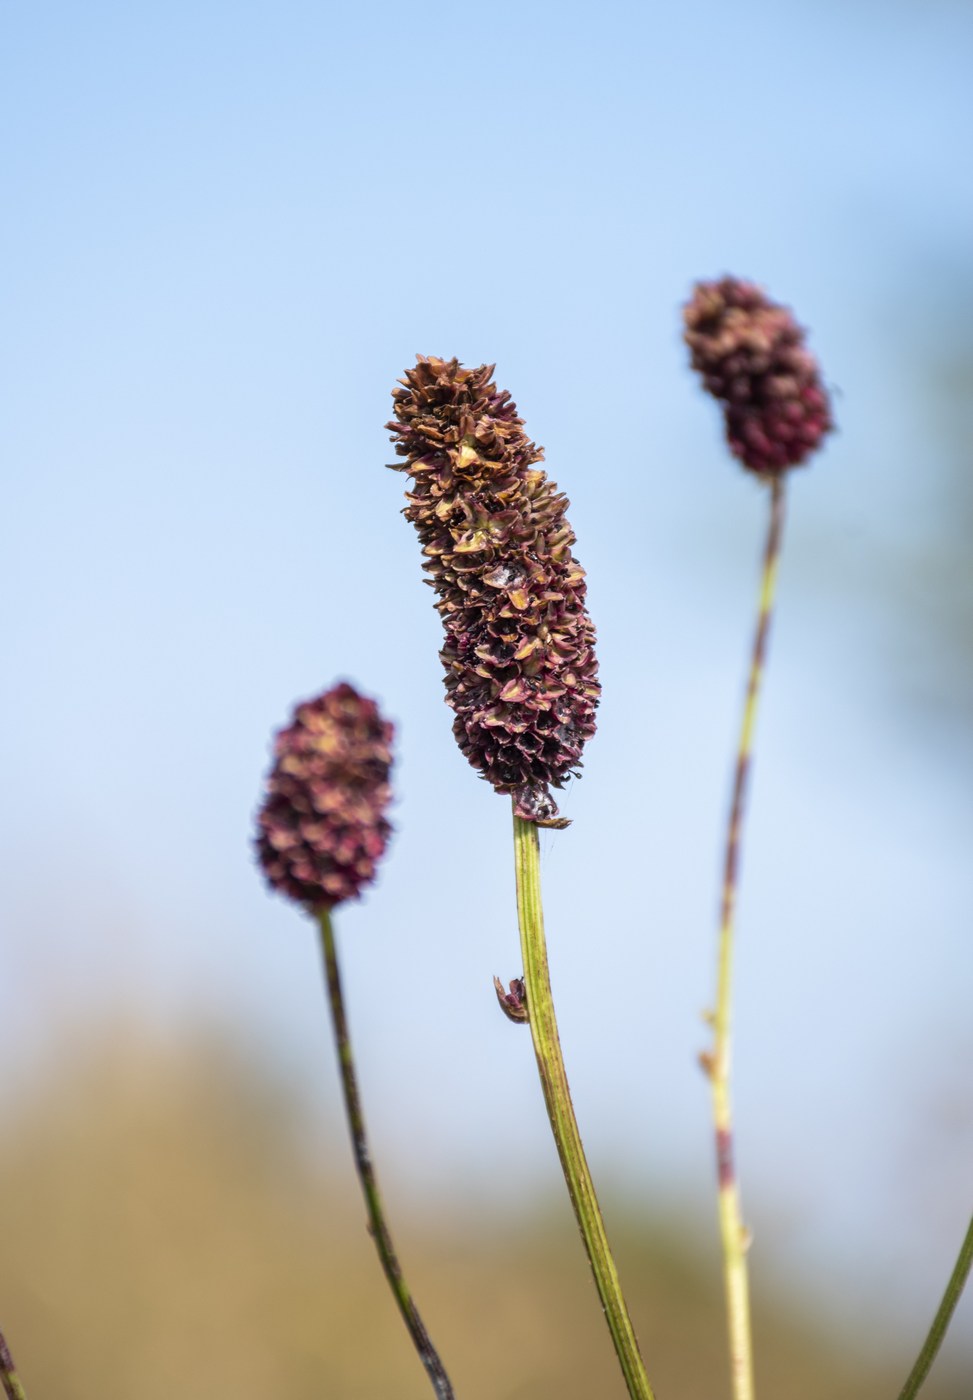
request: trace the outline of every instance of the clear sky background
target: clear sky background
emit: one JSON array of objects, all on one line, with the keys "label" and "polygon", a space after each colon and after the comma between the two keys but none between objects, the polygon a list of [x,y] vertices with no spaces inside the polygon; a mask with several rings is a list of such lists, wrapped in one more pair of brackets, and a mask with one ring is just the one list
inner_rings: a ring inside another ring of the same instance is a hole
[{"label": "clear sky background", "polygon": [[[442,694],[438,627],[384,428],[395,381],[418,352],[496,363],[570,508],[599,637],[604,699],[583,774],[561,804],[573,827],[543,838],[548,933],[568,1066],[596,1177],[639,1200],[677,1205],[716,1230],[708,1092],[695,1062],[712,989],[720,850],[766,512],[765,494],[726,457],[716,411],[689,374],[678,313],[696,277],[748,275],[796,309],[833,389],[839,431],[792,490],[740,899],[736,1074],[740,1167],[757,1268],[816,1282],[838,1312],[899,1319],[906,1305],[933,1306],[970,1213],[973,1160],[970,912],[973,889],[973,494],[971,483],[973,8],[963,3],[505,3],[484,7],[279,3],[33,4],[0,8],[3,219],[0,223],[2,737],[0,1098],[123,1007],[167,1035],[212,1020],[338,1110],[312,927],[261,888],[248,845],[271,735],[297,701],[345,676],[379,699],[398,725],[396,838],[378,887],[338,925],[370,1116],[400,1185],[429,1201],[454,1192],[489,1210],[531,1199],[556,1173],[527,1040],[497,1012],[490,977],[519,974],[509,810],[456,751]],[[957,1326],[973,1348],[969,1306]]]}]

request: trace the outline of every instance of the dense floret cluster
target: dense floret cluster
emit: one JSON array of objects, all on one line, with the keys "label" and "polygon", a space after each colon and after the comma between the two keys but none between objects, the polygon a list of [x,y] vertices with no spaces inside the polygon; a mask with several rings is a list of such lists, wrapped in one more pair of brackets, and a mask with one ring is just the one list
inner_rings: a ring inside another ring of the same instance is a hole
[{"label": "dense floret cluster", "polygon": [[513,794],[518,816],[555,825],[557,809],[550,792],[579,771],[584,743],[593,734],[600,691],[594,647],[595,631],[585,607],[586,579],[571,550],[576,540],[565,514],[569,502],[536,464],[544,454],[525,434],[514,403],[493,381],[493,365],[467,369],[454,360],[420,357],[393,394],[395,420],[388,424],[404,462],[392,464],[412,478],[404,515],[416,526],[445,631],[442,658],[448,703],[455,713],[453,730],[462,752],[497,792]]},{"label": "dense floret cluster", "polygon": [[789,309],[775,303],[756,285],[729,276],[717,281],[698,283],[684,311],[685,339],[692,353],[692,365],[701,374],[706,389],[723,403],[726,436],[731,452],[749,469],[767,478],[804,462],[833,427],[828,396],[815,357],[804,347],[805,334]]},{"label": "dense floret cluster", "polygon": [[277,734],[265,801],[257,816],[256,850],[267,880],[278,891],[315,912],[357,897],[373,881],[392,828],[384,815],[391,799],[390,782],[392,724],[383,719],[375,704],[344,681],[318,697],[297,706],[291,723]]}]

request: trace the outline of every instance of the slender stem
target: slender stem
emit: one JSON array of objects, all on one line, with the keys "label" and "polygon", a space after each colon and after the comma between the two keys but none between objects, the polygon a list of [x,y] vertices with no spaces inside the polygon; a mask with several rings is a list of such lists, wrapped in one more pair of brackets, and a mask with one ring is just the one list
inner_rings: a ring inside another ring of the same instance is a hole
[{"label": "slender stem", "polygon": [[438,1400],[455,1400],[450,1380],[418,1312],[406,1282],[388,1230],[367,1139],[342,992],[334,935],[329,910],[320,910],[318,916],[335,1041],[355,1162],[368,1212],[369,1230],[374,1240],[384,1272],[410,1336],[429,1377]]},{"label": "slender stem", "polygon": [[784,517],[784,486],[780,476],[771,481],[771,509],[760,587],[758,615],[737,757],[730,815],[727,829],[720,923],[716,1010],[713,1018],[714,1042],[712,1054],[703,1058],[711,1080],[717,1163],[719,1216],[722,1246],[733,1400],[753,1400],[754,1386],[747,1259],[748,1237],[742,1221],[739,1190],[735,1171],[731,1089],[731,1007],[735,912],[739,871],[742,828],[748,784],[755,722],[772,615]]},{"label": "slender stem", "polygon": [[3,1390],[8,1400],[26,1400],[26,1393],[18,1377],[14,1362],[2,1332],[0,1332],[0,1382],[2,1382]]},{"label": "slender stem", "polygon": [[897,1400],[914,1400],[925,1380],[938,1352],[973,1264],[973,1217],[970,1223],[960,1249],[959,1254],[942,1299],[923,1346],[908,1378]]},{"label": "slender stem", "polygon": [[545,940],[539,870],[539,845],[536,825],[514,815],[514,840],[517,898],[529,1022],[546,1105],[567,1186],[625,1381],[632,1400],[654,1400],[622,1291],[586,1159],[573,1107],[556,1024]]}]

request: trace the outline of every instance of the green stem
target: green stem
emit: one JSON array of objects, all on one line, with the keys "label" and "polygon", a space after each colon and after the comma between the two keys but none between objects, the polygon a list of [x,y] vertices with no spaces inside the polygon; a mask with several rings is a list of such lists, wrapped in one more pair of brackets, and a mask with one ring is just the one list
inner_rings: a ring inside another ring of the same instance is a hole
[{"label": "green stem", "polygon": [[367,1208],[370,1232],[374,1240],[384,1272],[410,1336],[429,1377],[438,1400],[455,1400],[452,1387],[444,1367],[423,1323],[404,1278],[386,1222],[367,1139],[344,1004],[333,929],[329,910],[320,910],[318,915],[336,1048],[355,1162]]},{"label": "green stem", "polygon": [[713,1018],[714,1038],[713,1052],[703,1058],[711,1080],[716,1147],[719,1211],[733,1400],[753,1400],[754,1390],[747,1254],[749,1239],[743,1223],[734,1159],[734,1139],[731,1094],[731,1020],[734,929],[742,831],[759,694],[766,657],[784,520],[784,485],[780,476],[771,481],[771,508],[760,587],[758,614],[736,763],[733,793],[727,832],[720,924],[716,1010]]},{"label": "green stem", "polygon": [[973,1264],[973,1219],[972,1217],[960,1249],[959,1254],[942,1299],[923,1346],[908,1378],[897,1400],[914,1400],[931,1368],[943,1340]]},{"label": "green stem", "polygon": [[556,1023],[546,949],[540,883],[537,825],[514,815],[514,840],[517,898],[529,1023],[546,1106],[567,1186],[625,1381],[632,1400],[654,1400],[622,1291],[586,1159],[572,1104]]},{"label": "green stem", "polygon": [[0,1332],[0,1377],[5,1395],[11,1400],[27,1400],[26,1393],[18,1377],[12,1357],[2,1332]]}]

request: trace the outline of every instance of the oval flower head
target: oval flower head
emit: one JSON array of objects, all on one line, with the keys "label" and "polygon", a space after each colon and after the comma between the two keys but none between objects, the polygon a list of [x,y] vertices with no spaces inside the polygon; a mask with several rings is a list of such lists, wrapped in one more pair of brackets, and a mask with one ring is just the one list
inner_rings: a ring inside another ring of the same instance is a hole
[{"label": "oval flower head", "polygon": [[314,913],[358,896],[372,882],[392,829],[385,815],[391,798],[390,774],[393,724],[383,719],[374,701],[361,696],[351,685],[343,681],[321,695],[296,707],[291,723],[276,734],[274,760],[267,784],[267,795],[257,817],[256,851],[269,885]]},{"label": "oval flower head", "polygon": [[440,656],[445,669],[446,701],[455,713],[453,732],[464,755],[498,793],[513,794],[517,816],[542,824],[561,825],[551,791],[579,772],[584,742],[593,734],[600,691],[594,647],[595,631],[585,606],[586,578],[571,549],[576,540],[565,514],[569,502],[536,464],[544,454],[526,435],[514,402],[492,382],[493,366],[466,369],[456,360],[420,357],[393,393],[395,420],[387,425],[405,462],[392,465],[413,479],[404,513],[417,529],[446,635]]},{"label": "oval flower head", "polygon": [[727,275],[718,281],[697,283],[684,312],[685,340],[692,354],[692,366],[701,374],[706,389],[723,404],[725,431],[730,450],[749,470],[768,478],[804,462],[833,427],[829,402],[816,359],[805,347],[805,335],[789,308],[774,303],[759,286]]}]

